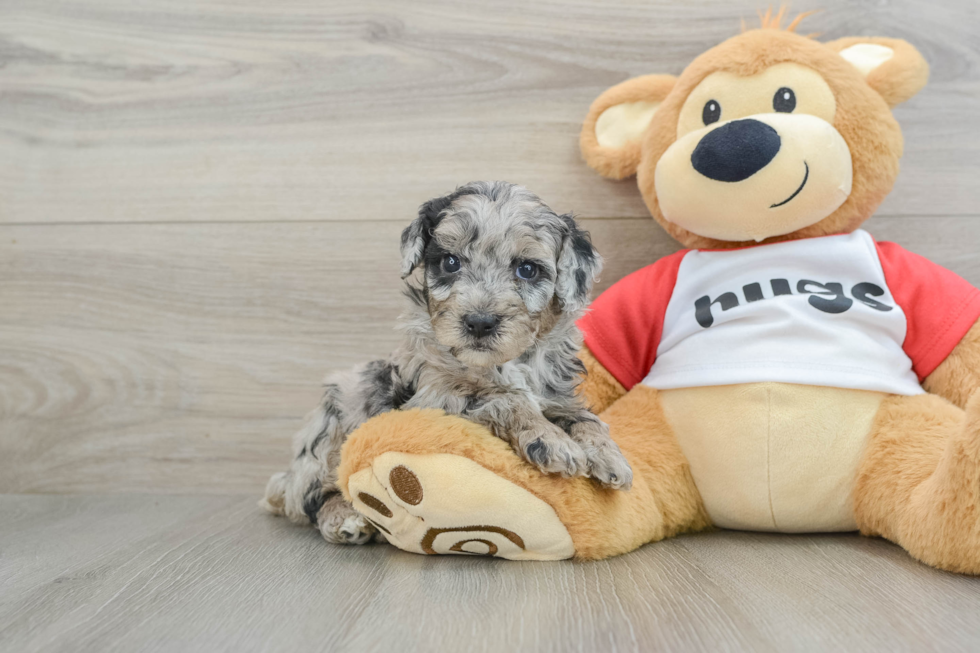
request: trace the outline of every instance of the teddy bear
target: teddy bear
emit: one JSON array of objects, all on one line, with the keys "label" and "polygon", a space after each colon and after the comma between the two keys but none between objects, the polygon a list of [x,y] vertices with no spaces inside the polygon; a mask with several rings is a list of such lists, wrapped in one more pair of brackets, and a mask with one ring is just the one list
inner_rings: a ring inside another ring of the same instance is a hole
[{"label": "teddy bear", "polygon": [[678,534],[714,528],[792,533],[857,531],[892,541],[926,564],[956,572],[980,575],[980,292],[962,278],[892,243],[877,242],[861,227],[893,187],[902,153],[902,134],[890,108],[918,93],[928,79],[928,64],[915,48],[900,39],[853,37],[824,43],[795,33],[799,18],[782,30],[781,13],[701,54],[677,77],[655,74],[630,79],[600,94],[583,123],[580,142],[585,162],[603,176],[619,180],[633,175],[651,216],[685,248],[622,279],[597,298],[581,323],[586,374],[580,388],[632,465],[635,481],[628,492],[602,488],[590,480],[541,474],[480,426],[436,411],[396,411],[373,418],[352,435],[343,449],[339,483],[346,497],[398,548],[424,554],[482,554],[514,559],[600,559]]}]

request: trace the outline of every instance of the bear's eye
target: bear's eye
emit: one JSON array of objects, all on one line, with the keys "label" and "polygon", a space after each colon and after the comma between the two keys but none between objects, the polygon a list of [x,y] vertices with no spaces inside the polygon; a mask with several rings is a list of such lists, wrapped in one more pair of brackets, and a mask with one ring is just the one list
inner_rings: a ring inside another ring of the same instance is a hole
[{"label": "bear's eye", "polygon": [[459,258],[456,255],[448,254],[442,259],[442,269],[447,273],[453,273],[458,272],[461,266]]},{"label": "bear's eye", "polygon": [[796,108],[796,99],[795,94],[792,89],[785,87],[781,87],[775,94],[773,98],[773,109],[777,112],[790,113]]},{"label": "bear's eye", "polygon": [[702,119],[705,126],[709,125],[719,120],[721,115],[721,108],[718,102],[714,100],[709,100],[705,105],[702,112]]},{"label": "bear's eye", "polygon": [[538,267],[535,263],[528,261],[524,261],[519,264],[516,269],[516,274],[520,279],[527,280],[533,280],[537,275],[538,271]]}]

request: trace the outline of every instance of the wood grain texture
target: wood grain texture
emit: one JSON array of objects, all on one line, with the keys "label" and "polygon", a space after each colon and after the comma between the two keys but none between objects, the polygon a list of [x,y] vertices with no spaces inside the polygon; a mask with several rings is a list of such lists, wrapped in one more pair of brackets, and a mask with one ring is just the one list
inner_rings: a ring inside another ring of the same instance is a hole
[{"label": "wood grain texture", "polygon": [[[604,88],[636,74],[679,71],[698,53],[733,34],[757,6],[720,0],[416,1],[225,0],[6,0],[0,3],[0,492],[50,493],[0,496],[0,651],[484,651],[975,650],[980,642],[980,580],[935,572],[885,542],[851,536],[775,536],[728,532],[678,538],[600,563],[525,563],[413,556],[388,547],[332,548],[314,532],[262,514],[254,505],[267,477],[288,463],[288,440],[318,397],[323,374],[389,352],[398,338],[392,327],[401,305],[397,268],[397,236],[422,201],[472,179],[500,178],[524,183],[559,210],[579,213],[608,263],[599,289],[678,248],[648,217],[633,181],[603,181],[580,161],[576,135],[588,105]],[[971,1],[803,0],[793,10],[826,9],[806,22],[825,39],[857,34],[903,37],[915,43],[933,66],[927,90],[895,112],[906,134],[906,152],[897,186],[868,227],[879,239],[894,240],[980,284],[980,123],[974,117],[980,86],[980,14]]]},{"label": "wood grain texture", "polygon": [[401,552],[388,546],[344,547],[325,544],[316,532],[260,513],[252,498],[147,496],[105,497],[0,496],[0,542],[0,648],[12,651],[279,651],[324,650],[332,653],[386,651],[682,651],[971,650],[980,639],[980,580],[942,573],[915,563],[894,545],[853,535],[793,536],[721,532],[675,538],[605,562],[523,563],[459,557],[430,558]]},{"label": "wood grain texture", "polygon": [[[647,215],[633,181],[613,182],[598,178],[580,159],[576,136],[589,104],[604,89],[638,73],[677,73],[699,53],[737,32],[742,18],[755,25],[755,5],[717,0],[679,3],[660,0],[493,2],[430,0],[408,2],[291,0],[273,3],[184,0],[172,2],[6,0],[0,12],[0,223],[327,220],[386,220],[409,215],[414,204],[473,179],[507,179],[526,184],[559,209],[591,217],[639,217]],[[973,2],[802,0],[793,10],[824,9],[804,24],[825,39],[864,34],[908,38],[932,64],[932,80],[924,92],[896,110],[906,134],[906,153],[896,189],[881,209],[880,216],[973,215],[980,200],[974,165],[980,156],[980,123],[974,116],[980,80],[980,18]]]},{"label": "wood grain texture", "polygon": [[[289,458],[289,437],[319,398],[319,381],[328,372],[386,355],[397,344],[396,319],[403,306],[397,245],[402,223],[348,223],[7,226],[0,232],[0,346],[0,464],[0,486],[6,491],[254,491]],[[666,239],[628,238],[610,263],[611,275],[617,277],[674,248]],[[596,240],[613,241],[620,233],[649,236],[650,221],[597,221]]]},{"label": "wood grain texture", "polygon": [[[289,438],[319,398],[319,382],[325,373],[388,354],[399,339],[393,327],[404,302],[399,290],[397,244],[402,222],[354,223],[88,225],[0,226],[0,451],[0,492],[257,492],[271,474],[288,464]],[[980,219],[947,217],[874,219],[868,226],[879,239],[894,240],[980,284],[980,263],[974,243],[980,242]],[[608,265],[599,289],[678,248],[652,220],[584,220]]]}]

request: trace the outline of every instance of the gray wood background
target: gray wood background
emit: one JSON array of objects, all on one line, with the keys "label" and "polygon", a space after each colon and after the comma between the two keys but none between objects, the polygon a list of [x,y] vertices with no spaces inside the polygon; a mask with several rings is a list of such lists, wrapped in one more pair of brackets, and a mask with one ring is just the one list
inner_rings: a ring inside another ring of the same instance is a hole
[{"label": "gray wood background", "polygon": [[[684,538],[598,564],[543,564],[418,558],[381,547],[346,550],[322,545],[312,533],[263,516],[253,505],[268,476],[288,462],[288,439],[317,399],[323,374],[386,353],[396,340],[391,326],[400,308],[396,237],[421,202],[474,178],[497,178],[523,182],[557,209],[580,215],[609,263],[601,287],[677,248],[647,216],[633,181],[603,181],[579,160],[578,127],[591,100],[605,88],[636,74],[680,71],[694,56],[755,20],[754,3],[579,0],[542,2],[247,0],[0,0],[0,494],[0,648],[7,650],[296,650],[305,646],[336,651],[399,647],[551,650],[980,648],[980,583],[919,567],[893,546],[852,536],[788,537],[727,533]],[[795,2],[793,10],[826,9],[803,24],[827,39],[859,34],[907,37],[932,63],[932,79],[923,93],[895,111],[906,135],[906,152],[896,189],[867,226],[877,238],[897,241],[980,284],[980,9],[973,0]]]}]

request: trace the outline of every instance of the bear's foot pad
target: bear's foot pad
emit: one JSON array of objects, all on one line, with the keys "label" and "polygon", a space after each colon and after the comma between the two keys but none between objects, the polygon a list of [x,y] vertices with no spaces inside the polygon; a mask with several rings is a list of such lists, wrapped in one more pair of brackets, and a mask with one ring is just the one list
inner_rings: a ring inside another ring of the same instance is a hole
[{"label": "bear's foot pad", "polygon": [[405,551],[430,555],[441,554],[486,555],[515,560],[557,560],[573,557],[574,548],[570,535],[551,506],[525,489],[495,474],[468,458],[450,454],[421,455],[389,452],[375,458],[372,465],[349,476],[348,489],[354,507],[382,532],[390,543]]}]

